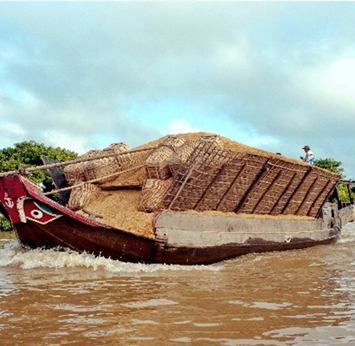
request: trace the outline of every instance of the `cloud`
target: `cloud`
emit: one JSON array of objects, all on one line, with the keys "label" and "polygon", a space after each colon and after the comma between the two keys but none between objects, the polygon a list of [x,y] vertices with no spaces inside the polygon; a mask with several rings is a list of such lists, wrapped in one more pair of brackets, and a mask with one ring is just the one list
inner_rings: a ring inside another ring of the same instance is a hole
[{"label": "cloud", "polygon": [[76,137],[74,137],[58,130],[51,129],[49,130],[45,130],[43,134],[43,141],[46,145],[54,147],[69,148],[73,151],[79,154],[82,154],[87,151],[87,144],[88,140],[84,135]]},{"label": "cloud", "polygon": [[168,125],[168,133],[175,134],[186,133],[201,132],[201,130],[194,128],[184,119],[174,119],[170,121]]},{"label": "cloud", "polygon": [[333,94],[336,99],[341,99],[347,104],[352,107],[355,107],[355,103],[353,101],[353,96],[355,92],[355,58],[341,58],[330,65],[329,67],[324,73],[321,80],[323,87],[327,89],[329,93]]},{"label": "cloud", "polygon": [[297,158],[304,144],[310,145],[318,157],[331,157],[343,161],[347,175],[355,171],[352,149],[355,103],[352,96],[354,92],[355,30],[353,14],[355,4],[350,2],[218,2],[209,2],[7,2],[0,3],[0,124],[2,128],[1,144],[5,146],[23,140],[33,140],[80,151],[104,147],[114,142],[124,141],[133,147],[155,139],[170,132],[214,132],[249,145]]}]

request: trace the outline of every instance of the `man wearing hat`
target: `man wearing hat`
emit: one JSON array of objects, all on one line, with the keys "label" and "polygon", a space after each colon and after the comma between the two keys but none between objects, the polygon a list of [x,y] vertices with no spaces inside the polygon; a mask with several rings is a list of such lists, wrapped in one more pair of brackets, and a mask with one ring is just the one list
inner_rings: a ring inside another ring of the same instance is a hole
[{"label": "man wearing hat", "polygon": [[305,151],[306,155],[305,157],[300,157],[301,160],[306,163],[313,164],[314,159],[315,161],[315,156],[313,152],[311,151],[309,146],[307,145],[302,148]]}]

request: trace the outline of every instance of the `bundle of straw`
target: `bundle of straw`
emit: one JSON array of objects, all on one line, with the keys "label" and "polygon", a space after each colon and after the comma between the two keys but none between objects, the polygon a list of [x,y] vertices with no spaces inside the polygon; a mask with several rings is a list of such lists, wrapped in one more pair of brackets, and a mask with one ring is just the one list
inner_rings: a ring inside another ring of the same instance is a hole
[{"label": "bundle of straw", "polygon": [[100,188],[93,184],[85,184],[78,187],[74,188],[71,192],[68,204],[68,208],[72,210],[80,210],[82,209],[96,198],[97,198],[100,192]]},{"label": "bundle of straw", "polygon": [[183,145],[185,141],[182,137],[176,136],[170,136],[164,140],[154,152],[147,158],[146,163],[146,167],[147,175],[149,179],[159,179],[166,180],[171,176],[171,172],[169,168],[169,160],[176,150]]},{"label": "bundle of straw", "polygon": [[[68,184],[72,186],[77,184],[86,180],[85,175],[85,168],[86,162],[82,162],[80,163],[72,164],[65,167],[64,170],[64,174]],[[90,158],[98,156],[102,154],[102,150],[90,150],[77,158],[77,159],[81,159]]]},{"label": "bundle of straw", "polygon": [[142,211],[149,212],[157,211],[161,206],[161,202],[163,199],[172,182],[172,178],[166,180],[154,179],[147,179],[145,184],[142,190],[140,202],[138,208],[138,210]]}]

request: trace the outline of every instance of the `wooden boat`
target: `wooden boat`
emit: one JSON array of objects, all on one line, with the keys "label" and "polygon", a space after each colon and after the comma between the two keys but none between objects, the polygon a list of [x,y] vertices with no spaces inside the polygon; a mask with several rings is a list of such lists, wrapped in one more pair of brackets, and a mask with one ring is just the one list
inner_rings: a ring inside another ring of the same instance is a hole
[{"label": "wooden boat", "polygon": [[[103,218],[102,222],[97,221],[98,213],[85,210],[88,216],[81,211],[74,211],[48,197],[41,188],[26,178],[23,170],[0,175],[0,212],[8,217],[13,223],[18,239],[24,247],[68,249],[122,261],[149,263],[159,263],[188,265],[209,264],[234,258],[245,254],[306,248],[317,245],[334,243],[337,239],[342,225],[337,206],[327,202],[339,179],[337,175],[319,168],[288,160],[278,155],[260,155],[255,153],[225,150],[215,146],[215,135],[212,140],[204,138],[195,145],[185,161],[179,164],[175,171],[172,164],[167,168],[166,160],[160,160],[159,164],[147,167],[148,158],[160,148],[165,150],[166,145],[155,146],[144,159],[145,164],[143,170],[146,174],[143,184],[152,179],[168,185],[160,195],[158,202],[147,208],[148,203],[140,201],[140,209],[151,209],[140,211],[151,217],[150,234],[135,233],[123,228],[110,225]],[[100,182],[101,191],[135,190],[135,194],[141,195],[150,191],[141,186],[107,184],[101,175],[90,181]],[[111,154],[114,158],[141,151],[137,149]],[[98,161],[102,156],[86,158],[87,162]],[[70,163],[72,167],[86,160],[80,159]],[[89,182],[85,181],[76,186],[83,186]],[[136,156],[134,162],[137,168]]]}]

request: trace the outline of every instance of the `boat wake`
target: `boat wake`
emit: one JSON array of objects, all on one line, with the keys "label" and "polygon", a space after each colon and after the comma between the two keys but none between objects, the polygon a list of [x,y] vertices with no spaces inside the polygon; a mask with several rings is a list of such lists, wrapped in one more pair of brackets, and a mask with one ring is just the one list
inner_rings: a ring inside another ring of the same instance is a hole
[{"label": "boat wake", "polygon": [[342,228],[341,235],[338,241],[338,243],[344,244],[342,243],[348,243],[355,242],[355,222],[351,222],[349,223],[348,223]]},{"label": "boat wake", "polygon": [[62,251],[38,249],[24,249],[17,240],[11,240],[4,244],[0,251],[0,267],[5,267],[10,266],[24,269],[45,268],[53,268],[57,269],[64,268],[86,268],[94,270],[102,270],[113,273],[124,272],[132,273],[136,272],[152,273],[162,271],[218,271],[223,267],[217,264],[213,265],[186,266],[180,265],[151,264],[135,263],[130,263],[122,262],[101,257],[94,257],[93,255],[86,253],[81,254],[71,250]]}]

